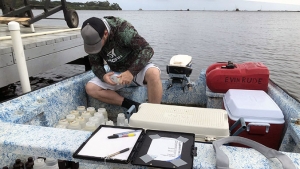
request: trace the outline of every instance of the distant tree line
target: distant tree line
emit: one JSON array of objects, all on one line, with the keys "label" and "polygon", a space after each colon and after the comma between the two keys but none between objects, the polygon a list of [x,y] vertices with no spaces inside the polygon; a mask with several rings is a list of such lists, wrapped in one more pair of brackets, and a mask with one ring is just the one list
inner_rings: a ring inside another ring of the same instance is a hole
[{"label": "distant tree line", "polygon": [[[113,3],[111,4],[107,1],[88,1],[84,3],[80,2],[68,2],[68,0],[66,0],[67,2],[67,7],[72,9],[79,10],[122,10],[118,3]],[[17,8],[24,6],[24,4],[23,0],[5,0],[5,2],[7,5],[12,7],[16,9]],[[43,6],[45,5],[46,0],[26,0],[28,1],[30,5],[34,5]],[[61,1],[59,0],[55,0],[57,1],[50,0],[50,7],[55,7],[61,5]],[[12,2],[16,3],[12,5]]]}]

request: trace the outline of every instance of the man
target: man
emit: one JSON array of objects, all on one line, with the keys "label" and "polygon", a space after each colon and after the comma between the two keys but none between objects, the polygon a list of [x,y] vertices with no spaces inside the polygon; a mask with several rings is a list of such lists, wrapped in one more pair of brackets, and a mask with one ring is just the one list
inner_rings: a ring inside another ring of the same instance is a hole
[{"label": "man", "polygon": [[[101,101],[110,104],[118,105],[128,109],[133,105],[135,105],[137,110],[140,103],[121,96],[118,93],[114,92],[133,83],[140,86],[147,85],[148,98],[148,102],[153,103],[160,103],[162,98],[162,84],[160,78],[160,69],[153,64],[149,63],[149,60],[153,57],[154,51],[145,39],[139,35],[135,28],[130,23],[123,19],[116,17],[108,16],[110,17],[99,18],[93,17],[86,20],[82,25],[81,34],[83,38],[85,52],[89,54],[88,57],[93,71],[96,77],[89,81],[86,86],[86,91],[88,95]],[[111,78],[115,72],[118,72],[117,78],[120,78],[117,84]],[[112,72],[106,72],[104,68],[104,59],[106,61]]]}]

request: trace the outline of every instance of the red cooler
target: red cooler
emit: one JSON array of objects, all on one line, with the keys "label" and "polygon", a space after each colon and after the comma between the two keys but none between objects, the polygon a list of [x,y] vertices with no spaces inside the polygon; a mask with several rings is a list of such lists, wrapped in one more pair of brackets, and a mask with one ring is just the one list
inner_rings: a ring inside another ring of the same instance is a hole
[{"label": "red cooler", "polygon": [[[232,126],[239,118],[243,117],[246,123],[247,128],[238,135],[255,141],[260,143],[268,147],[278,150],[280,146],[282,136],[284,127],[284,118],[283,114],[281,110],[278,106],[271,98],[268,94],[263,91],[259,90],[247,90],[231,89],[227,91],[224,97],[224,105],[228,113],[229,118],[229,126]],[[235,133],[238,128],[240,128],[239,124],[231,133],[231,134]]]},{"label": "red cooler", "polygon": [[227,62],[211,64],[206,71],[206,82],[209,89],[213,92],[220,93],[224,93],[231,89],[240,89],[259,90],[263,90],[267,92],[268,88],[269,76],[269,71],[267,67],[263,63],[257,62],[249,62],[238,64],[233,64],[230,60],[227,64]]}]

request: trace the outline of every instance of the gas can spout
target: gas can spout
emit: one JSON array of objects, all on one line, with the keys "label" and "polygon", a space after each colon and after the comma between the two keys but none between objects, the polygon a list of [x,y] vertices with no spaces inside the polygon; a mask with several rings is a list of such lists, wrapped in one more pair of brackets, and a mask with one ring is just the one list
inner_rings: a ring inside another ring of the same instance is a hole
[{"label": "gas can spout", "polygon": [[227,65],[223,66],[221,66],[221,68],[226,69],[233,69],[237,67],[233,64],[233,62],[232,61],[228,61]]}]

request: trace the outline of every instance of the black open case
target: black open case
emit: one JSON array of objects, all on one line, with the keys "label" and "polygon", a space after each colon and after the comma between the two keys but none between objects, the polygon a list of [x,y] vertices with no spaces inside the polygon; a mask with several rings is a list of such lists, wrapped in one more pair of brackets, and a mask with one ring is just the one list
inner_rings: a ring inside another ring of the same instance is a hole
[{"label": "black open case", "polygon": [[[153,167],[168,169],[193,169],[193,159],[197,154],[196,146],[194,147],[195,138],[195,134],[191,133],[171,132],[167,131],[151,130],[145,130],[141,128],[122,127],[118,126],[112,126],[102,125],[97,128],[87,140],[77,149],[73,155],[73,159],[74,158],[97,161],[126,164],[130,163],[134,165]],[[89,141],[102,127],[117,128],[135,130],[140,130],[142,131],[135,144],[127,160],[111,159],[99,158],[101,157],[85,156],[79,155],[79,153],[82,149]],[[153,159],[149,156],[147,154],[153,139],[157,139],[161,137],[172,138],[176,139],[182,142],[182,146],[180,158],[170,161],[160,161]]]}]

